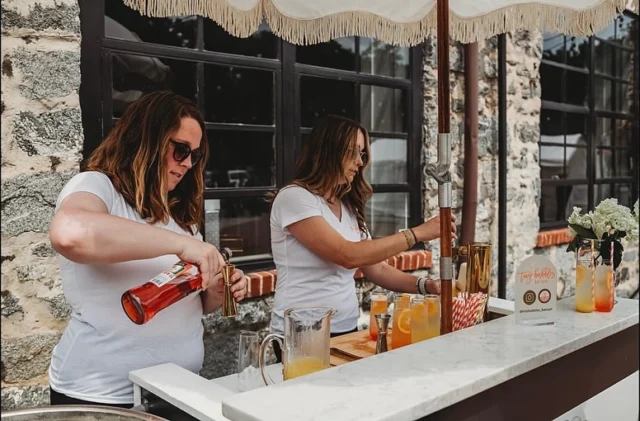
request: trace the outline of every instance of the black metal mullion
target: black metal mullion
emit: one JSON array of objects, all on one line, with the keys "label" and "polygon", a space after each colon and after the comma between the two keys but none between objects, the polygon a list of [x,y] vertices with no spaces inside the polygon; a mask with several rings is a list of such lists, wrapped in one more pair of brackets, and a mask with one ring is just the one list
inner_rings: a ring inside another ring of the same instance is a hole
[{"label": "black metal mullion", "polygon": [[[634,161],[634,165],[632,189],[632,204],[638,199],[639,194],[640,166],[640,83],[640,42],[635,42],[635,46],[634,75],[635,73],[634,101],[632,111],[635,116],[632,131],[632,146],[634,149],[633,155]],[[637,15],[633,15],[636,27],[636,38],[640,33],[640,19]]]},{"label": "black metal mullion", "polygon": [[282,76],[282,107],[280,123],[282,127],[282,131],[281,152],[280,153],[282,166],[280,184],[281,186],[293,180],[295,172],[295,165],[301,136],[300,131],[300,118],[299,77],[296,71],[296,46],[286,41],[282,40],[281,43],[282,62],[281,60]]},{"label": "black metal mullion", "polygon": [[[354,94],[355,98],[354,98],[356,105],[356,121],[361,122],[362,118],[362,106],[361,87],[361,83],[356,81],[355,84]],[[361,72],[360,42],[360,37],[356,36],[354,38],[355,55],[354,53],[354,65],[355,73],[360,74]],[[373,108],[373,103],[371,105]]]},{"label": "black metal mullion", "polygon": [[210,51],[199,51],[196,49],[191,49],[140,42],[135,42],[116,39],[105,38],[103,42],[105,47],[110,49],[118,53],[131,54],[161,58],[167,58],[188,61],[192,61],[231,66],[243,68],[277,70],[281,66],[280,61],[276,59],[255,57]]},{"label": "black metal mullion", "polygon": [[422,192],[423,174],[421,166],[422,148],[423,101],[423,71],[422,66],[424,51],[424,43],[411,48],[410,57],[410,62],[411,80],[412,86],[408,96],[410,102],[408,116],[410,116],[410,121],[408,125],[407,162],[407,181],[411,188],[409,198],[410,222],[410,226],[415,226],[421,223],[424,219],[422,204]]},{"label": "black metal mullion", "polygon": [[372,187],[375,193],[383,193],[402,192],[406,192],[410,193],[413,187],[409,182],[405,183],[383,184],[372,184]]},{"label": "black metal mullion", "polygon": [[102,69],[102,92],[101,96],[102,100],[102,113],[103,133],[104,137],[108,134],[112,126],[113,109],[112,108],[113,103],[112,96],[113,77],[112,66],[112,58],[111,51],[107,49],[103,49],[101,53]]},{"label": "black metal mullion", "polygon": [[588,106],[584,106],[562,103],[551,101],[545,100],[541,100],[541,108],[547,110],[566,112],[569,112],[577,114],[588,114],[589,112]]},{"label": "black metal mullion", "polygon": [[234,131],[267,132],[277,132],[277,126],[273,125],[269,126],[267,125],[247,124],[237,123],[205,122],[205,126],[207,130]]},{"label": "black metal mullion", "polygon": [[209,188],[205,189],[204,194],[204,199],[230,199],[248,197],[259,197],[263,196],[269,192],[274,191],[276,187],[270,186],[266,186],[262,187],[233,188],[217,188],[213,189]]},{"label": "black metal mullion", "polygon": [[541,181],[542,185],[555,186],[568,186],[588,184],[588,179],[584,178],[579,178],[565,179],[555,178],[553,179],[542,179]]},{"label": "black metal mullion", "polygon": [[352,71],[343,70],[298,63],[296,63],[296,68],[299,74],[308,77],[335,79],[347,82],[357,82],[369,85],[373,85],[390,88],[403,89],[409,89],[411,86],[411,81],[406,79],[396,78],[386,76],[366,74],[359,74]]},{"label": "black metal mullion", "polygon": [[106,77],[103,73],[103,66],[101,46],[104,33],[104,5],[102,1],[95,2],[91,0],[79,0],[81,33],[82,37],[81,46],[81,82],[79,92],[79,96],[84,136],[83,158],[87,159],[103,139],[103,125],[102,102],[103,91],[100,77]]},{"label": "black metal mullion", "polygon": [[570,65],[551,60],[543,59],[541,59],[541,64],[543,64],[552,67],[559,68],[557,69],[569,70],[577,73],[588,74],[588,70],[583,68]]},{"label": "black metal mullion", "polygon": [[588,189],[587,193],[588,201],[588,209],[594,209],[594,203],[595,160],[596,159],[595,148],[595,129],[596,125],[595,102],[595,46],[594,37],[589,37],[589,47],[590,51],[588,63],[589,68],[588,85],[588,109],[589,107],[587,138],[587,169]]}]

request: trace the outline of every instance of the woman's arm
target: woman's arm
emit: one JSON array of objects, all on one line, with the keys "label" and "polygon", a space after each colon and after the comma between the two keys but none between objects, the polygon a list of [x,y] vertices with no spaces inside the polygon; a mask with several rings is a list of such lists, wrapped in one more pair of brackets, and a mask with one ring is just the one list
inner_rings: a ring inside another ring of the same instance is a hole
[{"label": "woman's arm", "polygon": [[[289,231],[297,240],[314,253],[324,259],[349,269],[372,265],[383,261],[399,253],[408,249],[407,241],[404,233],[399,233],[378,239],[354,242],[347,240],[328,224],[322,216],[314,216],[294,223],[287,227]],[[417,227],[413,228],[417,241],[429,241],[439,236],[439,217],[435,217]],[[454,219],[452,225],[452,232],[456,233]]]},{"label": "woman's arm", "polygon": [[[370,281],[379,286],[392,291],[415,294],[419,292],[416,285],[418,277],[404,272],[392,266],[385,262],[381,262],[376,264],[360,268],[366,278]],[[435,294],[440,294],[439,281],[426,281],[425,286],[428,293]]]},{"label": "woman's arm", "polygon": [[85,192],[71,193],[62,203],[51,222],[50,233],[51,244],[56,251],[71,261],[86,264],[105,264],[156,257],[169,254],[180,254],[184,246],[184,241],[187,237],[168,230],[110,215],[104,202],[94,194]]},{"label": "woman's arm", "polygon": [[74,192],[64,199],[54,217],[50,229],[50,241],[56,251],[71,261],[86,264],[105,264],[153,258],[160,256],[175,254],[178,258],[197,265],[203,277],[203,288],[207,287],[224,262],[216,248],[211,244],[168,230],[110,215],[104,202],[94,194],[85,192]]}]

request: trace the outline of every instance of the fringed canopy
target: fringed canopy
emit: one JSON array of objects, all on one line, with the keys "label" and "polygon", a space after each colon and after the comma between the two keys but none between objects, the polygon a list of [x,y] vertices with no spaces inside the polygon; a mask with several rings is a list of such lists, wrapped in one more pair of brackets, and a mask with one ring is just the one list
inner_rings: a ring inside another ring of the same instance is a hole
[{"label": "fringed canopy", "polygon": [[[352,35],[376,38],[389,44],[407,46],[415,45],[436,34],[436,0],[124,0],[125,4],[144,15],[158,17],[197,15],[212,19],[234,36],[247,37],[254,33],[262,21],[266,20],[274,33],[289,42],[302,45],[319,43],[333,39]],[[450,18],[449,29],[451,38],[464,43],[475,42],[502,33],[519,29],[540,30],[583,36],[592,35],[608,25],[612,19],[626,8],[638,12],[638,0],[450,0]]]}]

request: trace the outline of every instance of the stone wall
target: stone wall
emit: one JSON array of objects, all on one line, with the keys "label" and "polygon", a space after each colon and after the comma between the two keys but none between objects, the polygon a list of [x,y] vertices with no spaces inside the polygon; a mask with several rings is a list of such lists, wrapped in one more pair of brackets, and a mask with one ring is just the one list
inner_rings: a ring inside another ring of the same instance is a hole
[{"label": "stone wall", "polygon": [[80,81],[80,25],[76,0],[52,1],[7,1],[2,2],[2,113],[1,258],[2,284],[1,288],[2,340],[2,408],[37,405],[48,399],[47,374],[51,351],[67,322],[68,310],[61,292],[56,258],[48,239],[48,228],[58,193],[64,184],[77,170],[82,151],[83,137],[78,92]]}]

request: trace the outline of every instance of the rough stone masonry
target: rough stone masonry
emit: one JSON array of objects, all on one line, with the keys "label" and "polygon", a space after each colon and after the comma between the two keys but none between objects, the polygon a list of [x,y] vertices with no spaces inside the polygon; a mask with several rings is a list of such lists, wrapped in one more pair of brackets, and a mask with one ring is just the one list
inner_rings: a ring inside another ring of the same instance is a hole
[{"label": "rough stone masonry", "polygon": [[[66,181],[77,172],[82,154],[83,138],[78,92],[80,83],[80,33],[79,10],[76,0],[5,0],[2,4],[2,114],[1,256],[2,378],[1,406],[3,410],[42,405],[48,402],[47,372],[51,350],[68,322],[69,310],[61,291],[56,256],[49,243],[47,232],[58,193]],[[538,156],[540,93],[538,70],[541,53],[541,34],[521,32],[510,37],[508,54],[509,190],[509,273],[514,272],[513,264],[533,252],[549,254],[561,269],[560,295],[570,294],[573,259],[560,247],[534,250],[538,228],[539,175]],[[477,240],[497,242],[497,95],[495,42],[481,44],[479,100],[479,202],[477,218]],[[232,321],[223,319],[217,314],[204,317],[206,354],[203,375],[209,379],[234,372],[237,341],[239,329],[264,330],[268,324],[272,297],[251,300],[240,307],[240,318]],[[462,194],[463,157],[463,98],[462,53],[459,45],[451,45],[453,130],[456,141],[453,170],[454,206],[459,217]],[[424,67],[425,126],[425,159],[435,160],[436,108],[435,43],[429,39]],[[638,247],[627,247],[621,276],[626,280],[618,290],[625,297],[638,286]],[[433,180],[425,179],[425,215],[433,215],[437,208],[437,186]],[[437,273],[438,242],[434,242],[434,267]]]}]

